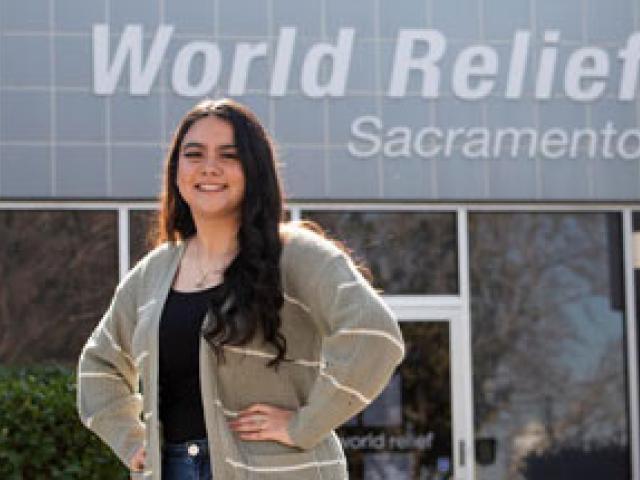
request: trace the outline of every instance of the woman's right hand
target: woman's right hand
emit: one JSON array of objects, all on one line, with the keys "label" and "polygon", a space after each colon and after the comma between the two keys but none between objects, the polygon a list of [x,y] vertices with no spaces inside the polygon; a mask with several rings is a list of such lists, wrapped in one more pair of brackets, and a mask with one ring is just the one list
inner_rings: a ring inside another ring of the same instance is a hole
[{"label": "woman's right hand", "polygon": [[141,446],[136,452],[132,458],[131,461],[130,469],[135,472],[140,472],[144,470],[145,461],[146,457],[146,452],[144,446]]}]

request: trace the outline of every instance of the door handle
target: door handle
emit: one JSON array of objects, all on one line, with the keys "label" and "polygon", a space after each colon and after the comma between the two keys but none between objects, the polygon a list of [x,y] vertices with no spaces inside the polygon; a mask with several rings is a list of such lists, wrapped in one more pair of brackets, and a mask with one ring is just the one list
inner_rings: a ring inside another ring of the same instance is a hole
[{"label": "door handle", "polygon": [[458,444],[459,452],[459,463],[461,467],[464,467],[466,462],[465,453],[466,455],[465,441],[463,440],[459,440]]}]

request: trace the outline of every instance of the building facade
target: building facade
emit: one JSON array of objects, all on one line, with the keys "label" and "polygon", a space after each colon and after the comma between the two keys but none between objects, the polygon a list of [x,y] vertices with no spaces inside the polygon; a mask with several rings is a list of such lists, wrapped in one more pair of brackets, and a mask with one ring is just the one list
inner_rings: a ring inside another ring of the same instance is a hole
[{"label": "building facade", "polygon": [[294,0],[82,1],[29,0],[0,3],[0,263],[8,281],[0,291],[0,360],[11,363],[42,361],[71,362],[106,307],[118,280],[147,250],[147,227],[156,210],[162,162],[178,120],[198,99],[230,96],[255,110],[277,143],[289,218],[315,220],[371,268],[375,285],[400,318],[408,355],[382,396],[339,430],[354,479],[640,479],[637,306],[640,259],[640,4],[635,0],[407,1],[393,4],[379,0],[298,2]]}]

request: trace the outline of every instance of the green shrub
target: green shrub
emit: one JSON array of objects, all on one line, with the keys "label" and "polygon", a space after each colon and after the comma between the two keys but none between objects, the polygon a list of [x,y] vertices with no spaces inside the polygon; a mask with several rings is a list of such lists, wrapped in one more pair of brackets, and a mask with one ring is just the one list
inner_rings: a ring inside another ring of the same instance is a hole
[{"label": "green shrub", "polygon": [[106,445],[80,422],[76,408],[76,377],[74,369],[58,366],[31,366],[27,367],[0,367],[0,478],[4,480],[59,479],[129,479],[128,471]]}]

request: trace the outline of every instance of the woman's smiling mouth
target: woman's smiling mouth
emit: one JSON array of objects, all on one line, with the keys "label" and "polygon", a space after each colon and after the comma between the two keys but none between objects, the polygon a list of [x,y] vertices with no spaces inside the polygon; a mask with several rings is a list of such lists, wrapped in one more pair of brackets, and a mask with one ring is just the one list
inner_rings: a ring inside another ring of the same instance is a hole
[{"label": "woman's smiling mouth", "polygon": [[195,185],[195,187],[198,191],[207,192],[216,192],[221,191],[227,188],[228,187],[224,184],[214,184],[200,183]]}]

